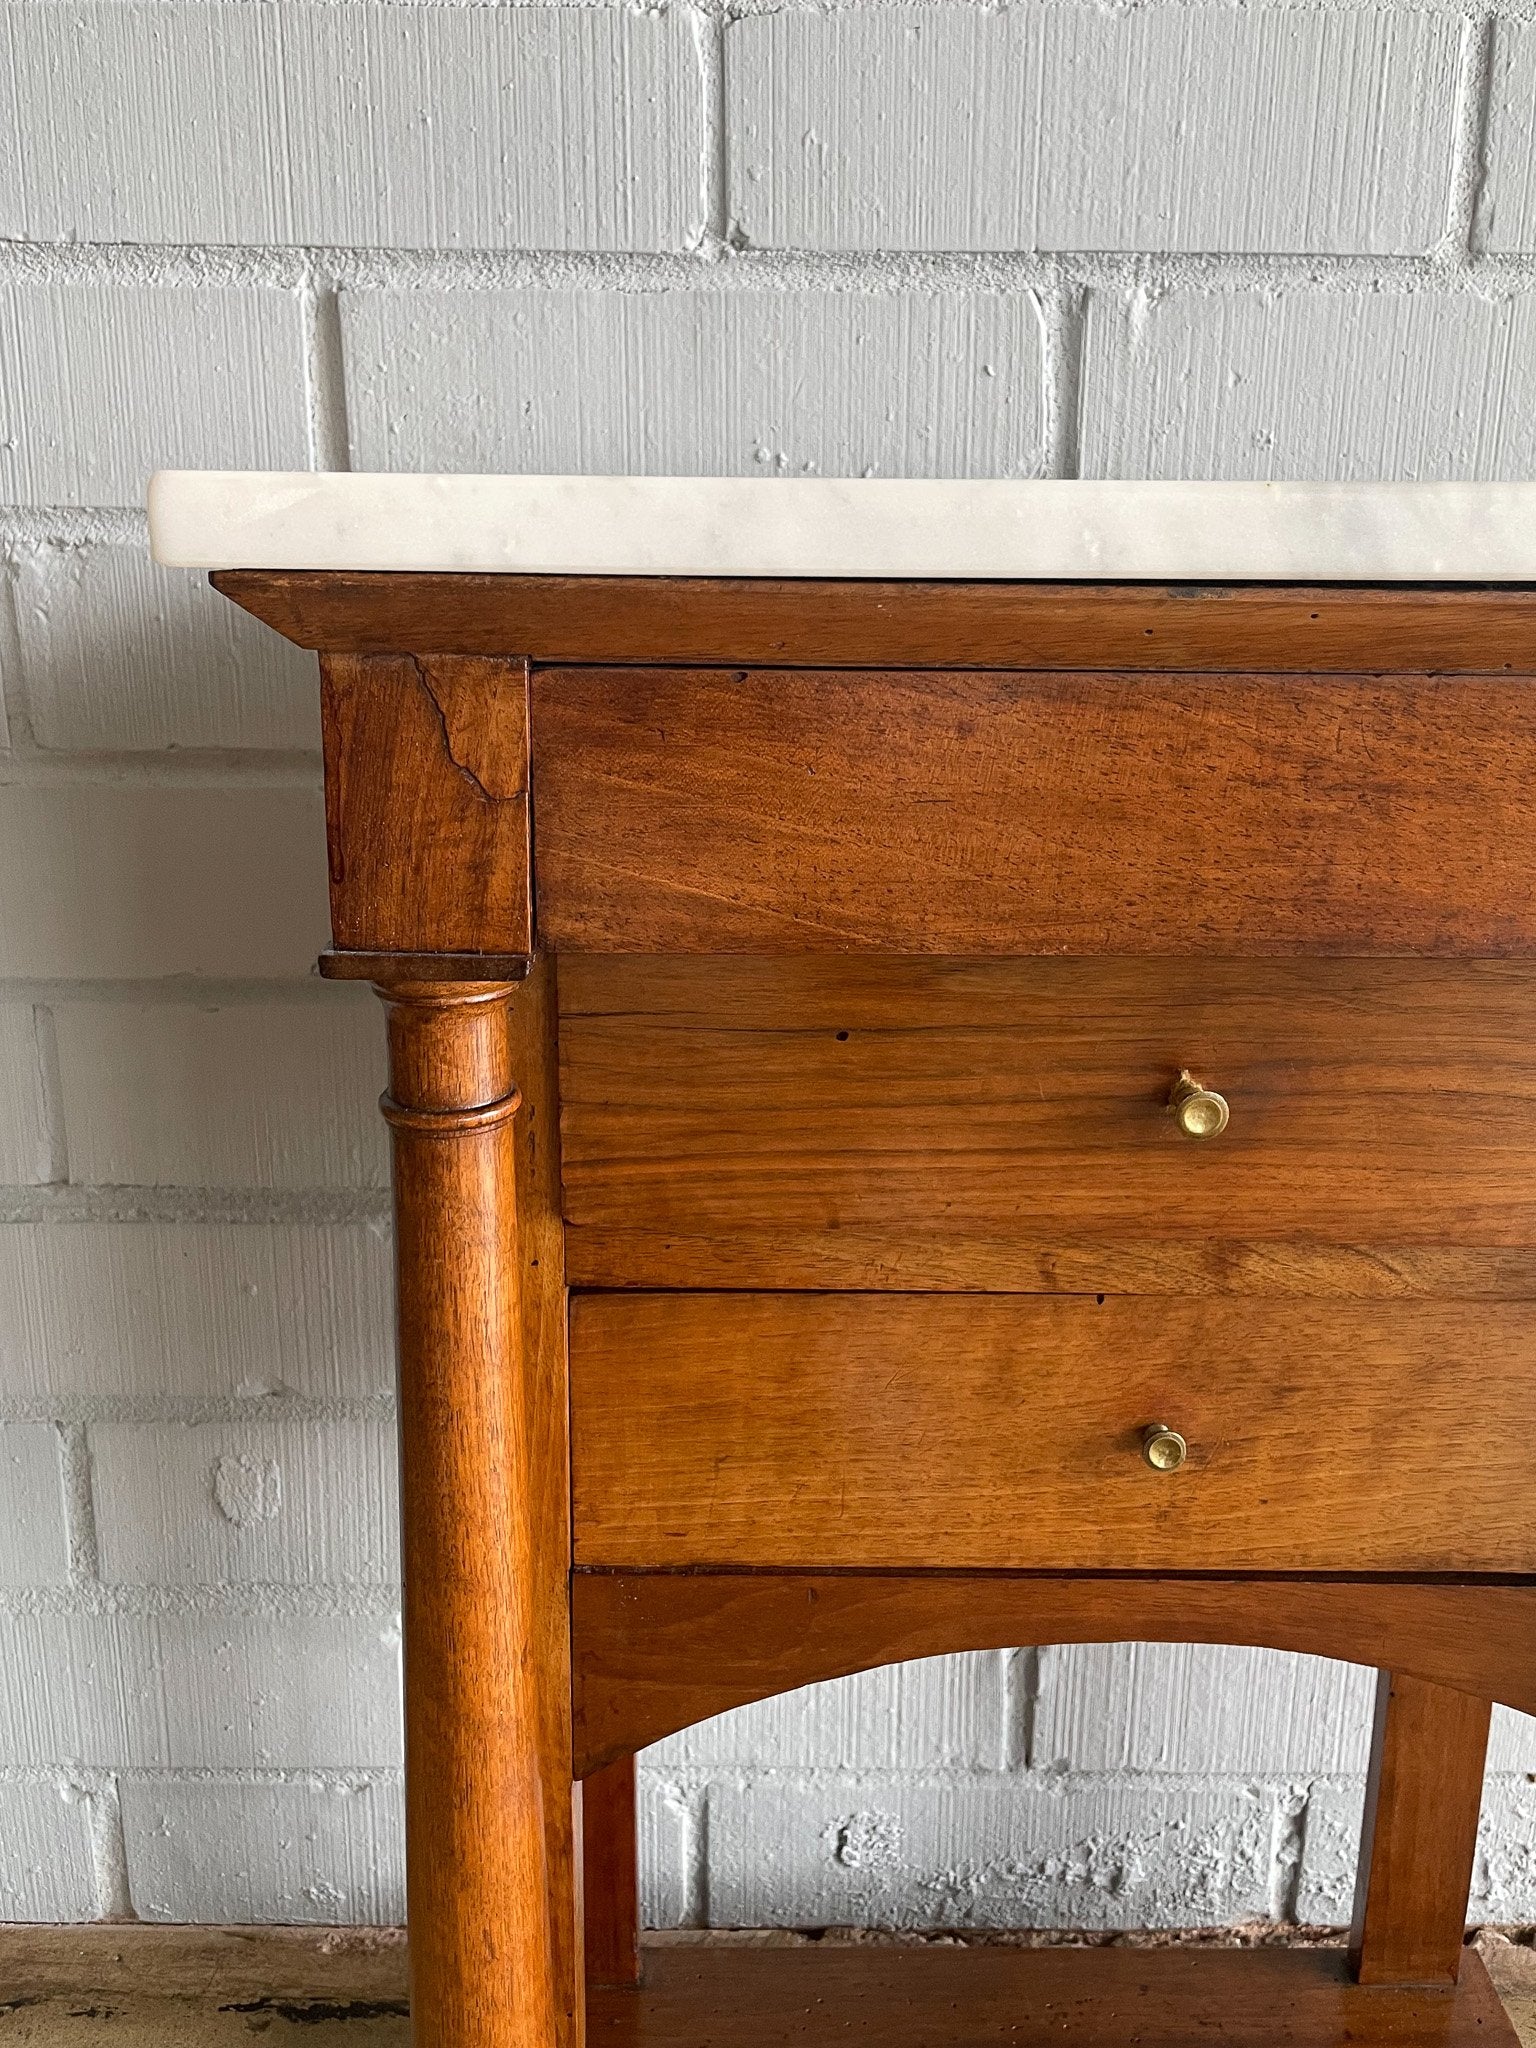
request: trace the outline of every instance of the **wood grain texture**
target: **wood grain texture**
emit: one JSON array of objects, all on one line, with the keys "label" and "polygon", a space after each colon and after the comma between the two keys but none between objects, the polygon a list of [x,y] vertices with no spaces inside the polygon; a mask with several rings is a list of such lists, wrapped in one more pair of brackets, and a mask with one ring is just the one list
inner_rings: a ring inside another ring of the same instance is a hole
[{"label": "wood grain texture", "polygon": [[578,1775],[732,1707],[889,1662],[1028,1644],[1145,1641],[1254,1645],[1386,1667],[1536,1712],[1536,1584],[1510,1582],[1428,1582],[1338,1578],[962,1573],[929,1570],[915,1573],[577,1572],[573,1583],[574,1755]]},{"label": "wood grain texture", "polygon": [[532,696],[540,932],[555,947],[596,952],[901,952],[947,954],[1527,954],[1536,949],[1531,846],[1536,837],[1536,690],[1511,678],[1011,674],[609,668],[537,671]]},{"label": "wood grain texture", "polygon": [[1460,1969],[1475,1854],[1491,1711],[1489,1702],[1399,1671],[1382,1670],[1379,1674],[1351,1946],[1353,1964],[1361,1984],[1453,1983]]},{"label": "wood grain texture", "polygon": [[[569,956],[560,969],[564,1198],[572,1279],[587,1285],[846,1287],[1364,1295],[1530,1295],[1536,1285],[1536,965],[1519,962],[639,958]],[[1217,1141],[1191,1144],[1166,1109],[1170,1083],[1186,1065],[1229,1098],[1232,1122]]]},{"label": "wood grain texture", "polygon": [[539,1739],[561,2048],[580,2048],[585,1983],[576,1825],[570,1769],[571,1723],[569,1584],[571,1561],[566,1287],[559,1199],[560,1178],[555,961],[546,955],[532,962],[528,978],[505,1007],[509,1060],[523,1098],[513,1128],[522,1339],[526,1370],[526,1413],[532,1590],[537,1627],[526,1648],[537,1662]]},{"label": "wood grain texture", "polygon": [[394,655],[332,655],[322,659],[322,708],[332,924],[335,948],[345,952],[413,954],[459,952],[528,954],[532,945],[526,675],[523,664],[474,657]]},{"label": "wood grain texture", "polygon": [[1149,1296],[1242,1295],[1276,1299],[1380,1299],[1528,1300],[1536,1296],[1536,1251],[1520,1249],[1359,1245],[1217,1239],[1038,1243],[1027,1239],[913,1238],[858,1230],[710,1235],[596,1227],[568,1231],[569,1278],[574,1286],[605,1289],[705,1288],[1127,1293]]},{"label": "wood grain texture", "polygon": [[225,571],[210,579],[221,592],[302,646],[336,651],[510,654],[544,662],[735,663],[828,667],[907,666],[1306,670],[1536,670],[1536,593],[1522,589],[1223,586],[842,581],[325,572]]},{"label": "wood grain texture", "polygon": [[635,1766],[633,1755],[623,1756],[588,1776],[581,1786],[583,1822],[583,1882],[586,1967],[588,1984],[612,1987],[635,1986],[641,1979],[640,1916]]},{"label": "wood grain texture", "polygon": [[429,952],[368,952],[328,949],[319,956],[317,966],[321,979],[377,982],[404,979],[422,981],[517,981],[526,977],[532,965],[531,956],[520,954]]},{"label": "wood grain texture", "polygon": [[516,1191],[518,1097],[507,1012],[510,990],[492,985],[400,984],[388,991],[392,1089],[384,1104],[394,1139],[404,1600],[408,1916],[411,1930],[415,2040],[425,2048],[518,2048],[576,2038],[566,1983],[574,1937],[573,1861],[560,1859],[545,1787],[558,1776],[568,1823],[570,1800],[559,1736],[564,1720],[543,1695],[564,1645],[564,1603],[547,1601],[548,1548],[537,1527],[548,1481],[536,1472],[538,1367],[530,1350]]},{"label": "wood grain texture", "polygon": [[[1536,1367],[1536,1305],[1362,1304],[932,1295],[575,1294],[571,1314],[573,1554],[578,1565],[611,1567],[748,1566],[1443,1572],[1536,1571],[1536,1530],[1524,1420]],[[1189,1439],[1189,1462],[1176,1473],[1151,1472],[1140,1457],[1143,1430],[1167,1422]]]},{"label": "wood grain texture", "polygon": [[791,2042],[845,2048],[1189,2048],[1192,2041],[1234,2048],[1343,2044],[1366,2048],[1518,2048],[1518,2039],[1474,1953],[1456,1990],[1371,1990],[1354,1983],[1340,1950],[886,1948],[790,1948],[657,1951],[643,1992],[594,1995],[588,2039],[599,2048],[782,2048]]}]

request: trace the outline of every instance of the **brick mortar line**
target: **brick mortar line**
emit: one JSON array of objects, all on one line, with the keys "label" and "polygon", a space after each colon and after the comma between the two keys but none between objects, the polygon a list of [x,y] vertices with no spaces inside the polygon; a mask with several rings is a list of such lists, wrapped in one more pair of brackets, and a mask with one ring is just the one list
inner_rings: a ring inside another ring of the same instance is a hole
[{"label": "brick mortar line", "polygon": [[219,1585],[168,1585],[103,1581],[67,1587],[0,1587],[0,1619],[37,1618],[156,1619],[198,1617],[276,1621],[314,1619],[354,1620],[394,1625],[399,1622],[400,1594],[397,1584],[357,1582],[348,1586],[267,1581]]},{"label": "brick mortar line", "polygon": [[[97,1425],[129,1425],[137,1427],[265,1426],[308,1425],[322,1423],[392,1424],[397,1417],[394,1393],[382,1387],[373,1394],[324,1396],[287,1391],[256,1394],[209,1395],[58,1393],[0,1398],[0,1425],[51,1425],[69,1437],[66,1455],[69,1479],[77,1482],[84,1470],[88,1486],[88,1463],[84,1432]],[[87,1540],[94,1548],[93,1530]]]},{"label": "brick mortar line", "polygon": [[1070,480],[1080,474],[1082,389],[1086,325],[1087,290],[1064,278],[1039,290],[1043,336],[1044,415],[1042,436],[1045,475]]},{"label": "brick mortar line", "polygon": [[70,1582],[77,1587],[93,1587],[100,1582],[99,1549],[94,1498],[91,1456],[84,1422],[57,1414],[48,1418],[57,1432]]},{"label": "brick mortar line", "polygon": [[[88,1790],[92,1781],[110,1776],[138,1783],[195,1783],[241,1785],[319,1784],[324,1789],[348,1789],[360,1781],[390,1789],[404,1786],[404,1771],[398,1766],[361,1763],[355,1766],[278,1766],[100,1765],[61,1759],[57,1763],[0,1764],[0,1785],[26,1784],[56,1785],[62,1776],[79,1782]],[[1281,1772],[1272,1776],[1228,1771],[1206,1774],[1192,1772],[1184,1775],[1190,1786],[1218,1786],[1239,1793],[1257,1783],[1264,1792],[1288,1788],[1294,1781]],[[1080,1774],[1085,1784],[1100,1790],[1106,1783],[1150,1788],[1162,1783],[1153,1773],[1104,1772]],[[1364,1783],[1364,1771],[1311,1778],[1311,1784],[1347,1792]],[[1489,1773],[1490,1783],[1501,1786],[1525,1783],[1527,1774],[1515,1770]],[[642,1767],[642,1775],[664,1786],[674,1774]],[[952,1780],[936,1781],[935,1789],[950,1789]],[[762,1776],[783,1775],[766,1766]]]},{"label": "brick mortar line", "polygon": [[[1050,12],[1090,15],[1105,11],[1104,0],[720,0],[727,21],[755,19],[781,14],[899,14],[913,11],[1026,15]],[[1423,15],[1438,19],[1489,20],[1523,26],[1536,19],[1536,0],[1422,0],[1422,4],[1393,6],[1380,0],[1263,0],[1245,10],[1250,15],[1287,14],[1346,15],[1350,14]],[[1119,0],[1115,14],[1203,13],[1217,15],[1230,11],[1230,0]],[[602,0],[508,0],[511,5],[602,4]]]},{"label": "brick mortar line", "polygon": [[302,325],[311,467],[317,471],[346,471],[351,467],[345,383],[345,359],[337,289],[310,270],[299,292]]},{"label": "brick mortar line", "polygon": [[371,1009],[371,999],[365,985],[327,982],[314,972],[289,978],[177,975],[114,979],[83,977],[36,978],[0,975],[0,1003],[47,1005],[72,1002],[175,1005],[198,1008],[236,1004],[346,1004]]},{"label": "brick mortar line", "polygon": [[728,16],[720,5],[696,4],[686,9],[693,37],[698,71],[700,122],[700,224],[695,253],[712,262],[729,255],[734,240],[729,207],[729,127],[724,42]]},{"label": "brick mortar line", "polygon": [[319,791],[322,783],[321,755],[304,751],[250,749],[96,750],[65,751],[21,746],[0,754],[0,788],[42,789],[96,787],[105,784],[158,789],[229,789]]},{"label": "brick mortar line", "polygon": [[[727,22],[779,13],[904,12],[914,9],[961,12],[975,8],[978,0],[718,0],[712,11]],[[399,0],[424,12],[629,13],[634,8],[624,0]],[[1524,24],[1536,17],[1534,0],[1419,0],[1411,12],[1440,16],[1471,18],[1481,16]],[[1372,13],[1381,11],[1381,0],[1264,0],[1263,13]],[[1102,11],[1103,0],[988,0],[987,13],[1033,13],[1046,10],[1090,14]],[[1214,14],[1230,12],[1230,0],[1135,0],[1135,10],[1148,13],[1203,12]],[[365,13],[377,6],[377,0],[319,0],[319,4]],[[213,0],[182,0],[183,7],[190,13]],[[61,13],[75,0],[54,0]],[[132,0],[115,0],[126,8]]]},{"label": "brick mortar line", "polygon": [[[298,294],[310,288],[340,291],[561,289],[636,292],[832,289],[881,295],[910,290],[952,294],[978,289],[1014,293],[1068,284],[1085,289],[1325,292],[1372,294],[1384,290],[1498,295],[1536,289],[1536,250],[1475,254],[1448,245],[1443,235],[1435,247],[1415,252],[982,250],[804,250],[716,244],[674,251],[349,249],[175,244],[0,243],[0,283],[266,287]],[[62,517],[143,518],[138,507],[62,508]]]},{"label": "brick mortar line", "polygon": [[1475,264],[1480,258],[1482,197],[1489,167],[1488,148],[1496,63],[1494,24],[1487,16],[1468,19],[1464,31],[1451,170],[1451,189],[1446,241],[1447,250]]},{"label": "brick mortar line", "polygon": [[388,1190],[306,1188],[286,1190],[132,1186],[42,1186],[0,1186],[0,1225],[32,1222],[66,1227],[74,1224],[125,1223],[357,1226],[388,1226],[391,1211]]},{"label": "brick mortar line", "polygon": [[1041,1672],[1039,1647],[1022,1646],[1001,1653],[1003,1743],[998,1768],[1001,1773],[1032,1772],[1035,1766],[1035,1732],[1041,1693]]},{"label": "brick mortar line", "polygon": [[0,552],[10,559],[22,552],[47,547],[114,546],[148,548],[148,515],[142,507],[0,506]]},{"label": "brick mortar line", "polygon": [[123,1922],[137,1919],[132,1900],[130,1870],[121,1807],[119,1781],[115,1773],[100,1774],[87,1793],[88,1805],[87,1820],[97,1921]]},{"label": "brick mortar line", "polygon": [[185,1783],[252,1787],[304,1785],[327,1791],[344,1791],[363,1788],[404,1789],[404,1774],[400,1767],[361,1763],[355,1766],[158,1766],[76,1763],[64,1758],[54,1764],[0,1764],[0,1785],[57,1787],[62,1780],[90,1794],[102,1789],[111,1781],[153,1785]]},{"label": "brick mortar line", "polygon": [[[1022,1771],[1001,1770],[981,1764],[937,1766],[877,1766],[743,1765],[681,1766],[646,1763],[642,1755],[639,1767],[641,1783],[661,1796],[688,1796],[708,1786],[744,1791],[770,1779],[782,1787],[808,1791],[878,1789],[886,1785],[925,1786],[944,1791],[969,1782],[992,1791],[1009,1783],[1051,1796],[1082,1792],[1111,1783],[1166,1790],[1218,1785],[1257,1803],[1271,1794],[1296,1790],[1303,1783],[1314,1790],[1348,1790],[1365,1781],[1366,1768],[1298,1773],[1283,1766],[1159,1771],[1145,1766]],[[1513,1770],[1493,1775],[1524,1783],[1527,1773]]]}]

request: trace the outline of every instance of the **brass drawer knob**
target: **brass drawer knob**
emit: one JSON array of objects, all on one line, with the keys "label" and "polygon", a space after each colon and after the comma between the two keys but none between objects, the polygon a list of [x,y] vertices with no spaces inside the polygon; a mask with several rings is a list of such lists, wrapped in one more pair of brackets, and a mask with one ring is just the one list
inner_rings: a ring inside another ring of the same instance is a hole
[{"label": "brass drawer knob", "polygon": [[1206,1140],[1218,1136],[1226,1129],[1230,1114],[1228,1102],[1220,1093],[1204,1087],[1186,1069],[1180,1073],[1168,1100],[1180,1132],[1193,1139]]},{"label": "brass drawer knob", "polygon": [[1142,1434],[1142,1455],[1147,1465],[1157,1472],[1171,1472],[1179,1469],[1186,1460],[1189,1451],[1186,1439],[1178,1431],[1163,1423],[1156,1423],[1147,1427]]}]

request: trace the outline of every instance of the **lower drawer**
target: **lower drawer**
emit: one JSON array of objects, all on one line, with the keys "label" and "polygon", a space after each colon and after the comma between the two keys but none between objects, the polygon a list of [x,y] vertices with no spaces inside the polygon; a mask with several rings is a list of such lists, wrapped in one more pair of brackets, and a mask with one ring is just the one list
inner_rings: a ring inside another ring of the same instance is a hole
[{"label": "lower drawer", "polygon": [[[573,1296],[570,1328],[575,1561],[581,1566],[759,1566],[1463,1572],[1536,1571],[1536,1508],[1528,1430],[1536,1373],[1536,1304],[1298,1303],[941,1295],[692,1293]],[[1189,1444],[1180,1469],[1153,1470],[1144,1457],[1144,1431],[1166,1423]]]}]

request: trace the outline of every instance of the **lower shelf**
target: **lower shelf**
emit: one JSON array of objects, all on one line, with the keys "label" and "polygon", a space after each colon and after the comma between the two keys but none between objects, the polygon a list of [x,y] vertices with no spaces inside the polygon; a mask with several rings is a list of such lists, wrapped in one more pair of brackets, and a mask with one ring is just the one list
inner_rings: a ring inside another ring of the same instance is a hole
[{"label": "lower shelf", "polygon": [[1200,2041],[1257,2048],[1350,2043],[1376,2048],[1518,2048],[1518,2039],[1475,1952],[1465,1953],[1459,1986],[1445,1991],[1366,1988],[1353,1983],[1341,1950],[1096,1949],[726,1947],[651,1951],[641,1990],[590,1992],[587,2041],[603,2048],[769,2048],[769,2044],[816,2043],[839,2048],[1184,2048]]}]

